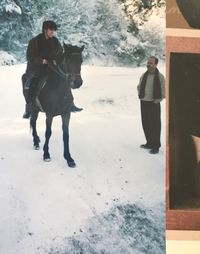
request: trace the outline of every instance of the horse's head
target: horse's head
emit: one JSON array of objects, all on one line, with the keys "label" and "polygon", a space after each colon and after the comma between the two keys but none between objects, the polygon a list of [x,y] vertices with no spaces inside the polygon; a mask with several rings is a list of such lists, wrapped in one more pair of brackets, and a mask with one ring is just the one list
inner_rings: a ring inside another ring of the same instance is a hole
[{"label": "horse's head", "polygon": [[64,56],[67,74],[68,74],[69,84],[72,89],[75,89],[80,88],[83,82],[81,75],[81,65],[83,61],[82,58],[82,53],[84,49],[84,46],[80,47],[69,45],[64,43]]}]

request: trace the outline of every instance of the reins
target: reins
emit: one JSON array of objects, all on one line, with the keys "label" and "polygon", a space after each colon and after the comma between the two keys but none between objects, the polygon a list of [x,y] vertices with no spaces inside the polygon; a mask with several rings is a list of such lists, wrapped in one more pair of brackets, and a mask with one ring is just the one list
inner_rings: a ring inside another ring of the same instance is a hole
[{"label": "reins", "polygon": [[[70,75],[70,74],[64,72],[60,67],[61,66],[56,65],[58,66],[53,65],[49,63],[48,62],[48,67],[58,75],[63,78],[66,79],[68,79]],[[58,68],[55,68],[56,67]]]},{"label": "reins", "polygon": [[80,76],[80,74],[78,73],[65,73],[58,64],[57,66],[56,64],[56,66],[52,64],[48,63],[48,65],[52,71],[54,71],[56,74],[65,79],[67,79],[71,76]]}]

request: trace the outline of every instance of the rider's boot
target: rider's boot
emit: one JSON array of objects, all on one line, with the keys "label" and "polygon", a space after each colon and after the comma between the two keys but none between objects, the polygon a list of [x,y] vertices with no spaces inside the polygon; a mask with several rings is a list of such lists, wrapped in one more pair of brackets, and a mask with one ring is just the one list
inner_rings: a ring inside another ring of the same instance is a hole
[{"label": "rider's boot", "polygon": [[78,112],[82,111],[84,109],[82,108],[77,107],[73,102],[73,104],[71,110],[71,112],[75,113]]}]

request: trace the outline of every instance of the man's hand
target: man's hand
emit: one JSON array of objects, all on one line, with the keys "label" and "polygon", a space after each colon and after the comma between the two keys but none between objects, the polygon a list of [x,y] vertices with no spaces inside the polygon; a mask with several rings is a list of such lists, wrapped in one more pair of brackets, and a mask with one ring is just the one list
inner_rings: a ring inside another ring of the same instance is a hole
[{"label": "man's hand", "polygon": [[43,59],[42,63],[44,64],[48,64],[48,61],[45,59]]},{"label": "man's hand", "polygon": [[162,99],[156,99],[155,98],[154,103],[158,103],[162,101]]}]

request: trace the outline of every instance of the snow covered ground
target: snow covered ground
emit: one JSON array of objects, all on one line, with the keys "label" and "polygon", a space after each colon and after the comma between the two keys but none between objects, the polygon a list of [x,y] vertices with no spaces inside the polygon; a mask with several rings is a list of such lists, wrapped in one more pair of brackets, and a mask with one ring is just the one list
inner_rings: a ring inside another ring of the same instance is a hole
[{"label": "snow covered ground", "polygon": [[[0,127],[0,254],[20,254],[67,253],[88,254],[93,253],[116,254],[120,253],[127,254],[145,253],[152,254],[165,253],[164,231],[165,223],[164,213],[165,191],[165,102],[162,102],[162,146],[159,155],[152,155],[138,147],[145,142],[141,124],[139,102],[137,95],[136,88],[140,76],[146,69],[116,68],[83,66],[82,73],[84,84],[80,90],[73,92],[76,105],[84,108],[83,112],[72,115],[70,126],[70,135],[71,153],[77,164],[77,169],[69,169],[62,156],[63,150],[61,124],[60,117],[55,118],[53,124],[53,133],[50,143],[51,163],[44,163],[42,159],[42,150],[34,151],[32,147],[32,138],[29,131],[29,121],[21,119],[24,109],[24,100],[22,94],[20,78],[25,69],[25,65],[0,67],[0,92],[1,96]],[[38,125],[39,134],[43,144],[45,127],[45,114],[40,114]],[[164,65],[159,68],[164,74]]]}]

